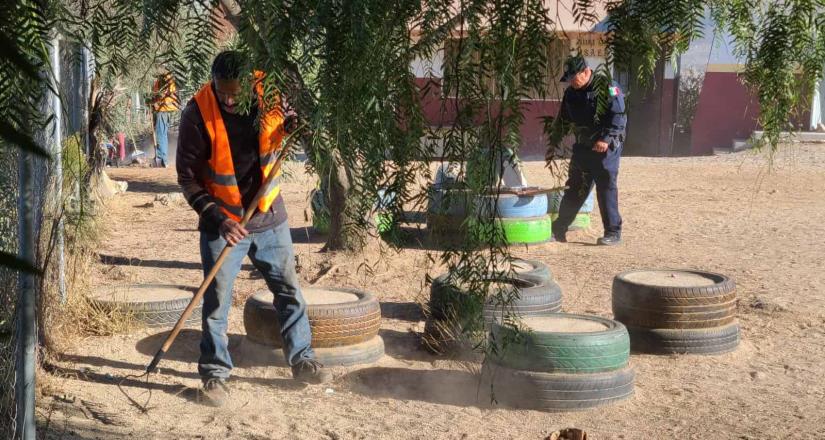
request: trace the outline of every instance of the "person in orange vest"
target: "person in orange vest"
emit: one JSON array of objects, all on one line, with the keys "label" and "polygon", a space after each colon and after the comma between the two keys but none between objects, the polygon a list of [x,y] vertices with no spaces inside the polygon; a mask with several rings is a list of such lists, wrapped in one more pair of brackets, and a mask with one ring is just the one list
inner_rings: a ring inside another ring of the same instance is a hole
[{"label": "person in orange vest", "polygon": [[171,116],[171,112],[178,111],[179,107],[179,99],[177,95],[177,90],[174,77],[165,67],[161,67],[161,72],[157,77],[153,85],[151,102],[153,113],[153,122],[155,134],[155,166],[164,168],[168,167],[168,134]]},{"label": "person in orange vest", "polygon": [[[273,153],[280,149],[283,138],[295,121],[294,112],[288,111],[283,99],[278,105],[264,107],[260,89],[248,90],[241,78],[247,63],[239,52],[227,51],[217,55],[211,69],[212,80],[203,86],[182,110],[176,162],[178,181],[189,204],[199,214],[200,250],[205,275],[209,272],[226,244],[232,245],[232,250],[204,295],[201,350],[198,368],[204,386],[202,391],[208,402],[217,406],[222,405],[228,394],[227,380],[233,367],[228,348],[227,326],[233,286],[244,256],[248,256],[274,294],[274,305],[278,313],[284,352],[294,378],[305,383],[324,383],[332,377],[315,358],[311,343],[310,327],[295,267],[294,254],[284,201],[277,182],[255,207],[249,206],[273,166]],[[245,209],[258,209],[244,228],[239,223]],[[251,99],[243,99],[245,94],[251,95]]]}]

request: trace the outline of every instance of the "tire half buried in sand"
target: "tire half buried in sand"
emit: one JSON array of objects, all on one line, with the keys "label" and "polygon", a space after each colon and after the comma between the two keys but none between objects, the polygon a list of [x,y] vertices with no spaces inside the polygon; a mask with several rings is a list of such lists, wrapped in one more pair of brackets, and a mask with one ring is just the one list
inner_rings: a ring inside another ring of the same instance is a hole
[{"label": "tire half buried in sand", "polygon": [[[137,284],[139,285],[109,286],[98,288],[89,295],[90,302],[96,307],[102,310],[127,314],[150,327],[156,327],[173,326],[180,317],[182,312],[190,303],[194,294],[194,289],[186,286],[159,284]],[[203,304],[198,304],[185,323],[190,325],[200,324]]]}]

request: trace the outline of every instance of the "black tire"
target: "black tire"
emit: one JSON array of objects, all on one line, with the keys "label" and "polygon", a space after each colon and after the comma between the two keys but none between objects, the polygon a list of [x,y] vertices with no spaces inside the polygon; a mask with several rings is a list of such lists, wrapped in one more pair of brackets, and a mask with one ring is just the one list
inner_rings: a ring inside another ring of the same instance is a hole
[{"label": "black tire", "polygon": [[533,329],[522,331],[516,328],[493,323],[492,334],[500,353],[493,356],[493,361],[500,365],[514,369],[553,373],[592,373],[619,370],[627,366],[630,352],[630,341],[626,327],[617,321],[593,316],[558,313],[532,318],[539,320],[553,320],[559,318],[584,322],[590,326],[604,328],[600,330],[575,332],[556,332]]},{"label": "black tire", "polygon": [[[342,367],[373,363],[379,360],[385,353],[383,340],[379,335],[358,344],[338,347],[314,348],[315,359],[326,367]],[[253,361],[266,365],[287,366],[283,352],[280,348],[258,343],[245,337],[242,344],[241,351],[244,361],[248,362]]]},{"label": "black tire", "polygon": [[[307,312],[312,334],[312,348],[336,347],[357,344],[370,340],[378,334],[381,316],[379,303],[371,294],[355,289],[328,289],[357,295],[358,301],[329,304],[307,304]],[[248,339],[260,344],[278,347],[282,346],[278,316],[272,301],[272,293],[268,290],[262,290],[255,293],[248,298],[244,308],[244,325]]]},{"label": "black tire", "polygon": [[[482,313],[488,322],[506,315],[514,315],[523,317],[561,311],[561,287],[551,279],[541,283],[519,277],[521,278],[510,280],[515,284],[518,290],[519,296],[513,299],[511,306],[505,309],[503,305],[496,304],[493,299],[488,300],[482,307]],[[448,314],[448,307],[458,310],[471,310],[477,307],[470,303],[472,299],[467,293],[449,284],[447,273],[434,278],[431,286],[430,309],[432,317],[443,320]]]},{"label": "black tire", "polygon": [[725,326],[703,329],[653,329],[628,326],[631,344],[631,350],[638,353],[661,354],[694,354],[711,355],[727,353],[733,351],[738,347],[740,340],[740,329],[738,323],[733,323]]},{"label": "black tire", "polygon": [[469,191],[464,189],[440,189],[430,188],[427,212],[430,214],[443,215],[456,218],[466,218],[468,214],[472,211],[473,204],[473,200]]},{"label": "black tire", "polygon": [[380,336],[376,336],[367,341],[352,345],[337,347],[322,348],[314,349],[316,358],[320,362],[326,366],[348,366],[373,363],[378,361],[385,353],[385,349],[383,340]]},{"label": "black tire", "polygon": [[523,267],[522,269],[516,268],[515,271],[517,277],[526,280],[541,284],[553,280],[553,276],[552,273],[547,265],[537,260],[515,259],[512,264]]},{"label": "black tire", "polygon": [[[174,289],[188,292],[194,297],[195,290],[191,287],[177,285],[155,284],[145,284],[143,285],[123,286],[115,288],[109,287],[98,289],[96,297],[88,298],[91,305],[103,311],[126,314],[149,327],[163,327],[175,325],[180,318],[182,313],[191,302],[191,298],[185,297],[166,300],[148,301],[122,300],[117,298],[117,294],[108,294],[114,290],[128,289],[129,291],[140,290],[150,291],[160,289]],[[189,318],[185,321],[185,325],[200,325],[202,318],[202,302],[193,309]]]},{"label": "black tire", "polygon": [[630,398],[634,392],[635,373],[631,367],[609,372],[588,374],[566,374],[523,371],[495,365],[485,364],[483,375],[484,385],[491,385],[494,396],[498,402],[511,407],[556,412],[578,411],[610,404]]},{"label": "black tire", "polygon": [[[514,277],[518,278],[538,284],[544,284],[545,282],[553,280],[553,276],[548,266],[540,261],[516,258],[511,260],[510,265],[513,271]],[[496,270],[491,268],[488,272],[491,278],[503,273],[504,269]]]},{"label": "black tire", "polygon": [[612,306],[615,319],[629,326],[663,329],[682,329],[718,327],[730,324],[735,320],[736,302],[734,281],[725,276],[713,273],[694,271],[667,271],[697,275],[713,280],[713,285],[692,287],[657,286],[632,281],[627,277],[644,271],[632,271],[617,275],[614,279],[612,293]]}]

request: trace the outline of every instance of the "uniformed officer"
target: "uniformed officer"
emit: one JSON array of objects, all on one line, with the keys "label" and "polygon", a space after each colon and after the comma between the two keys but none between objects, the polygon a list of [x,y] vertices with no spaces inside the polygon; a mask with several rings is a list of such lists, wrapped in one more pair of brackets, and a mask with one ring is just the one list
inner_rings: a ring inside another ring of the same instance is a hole
[{"label": "uniformed officer", "polygon": [[619,213],[617,180],[621,153],[625,136],[626,119],[624,97],[616,82],[606,90],[607,104],[603,114],[597,115],[597,91],[594,86],[594,73],[581,56],[573,56],[566,60],[562,82],[570,82],[564,94],[556,123],[561,127],[572,127],[576,139],[569,168],[567,187],[559,208],[559,214],[552,227],[554,241],[566,242],[566,232],[595,184],[598,202],[604,229],[604,236],[597,241],[601,245],[615,245],[621,242],[622,219]]}]

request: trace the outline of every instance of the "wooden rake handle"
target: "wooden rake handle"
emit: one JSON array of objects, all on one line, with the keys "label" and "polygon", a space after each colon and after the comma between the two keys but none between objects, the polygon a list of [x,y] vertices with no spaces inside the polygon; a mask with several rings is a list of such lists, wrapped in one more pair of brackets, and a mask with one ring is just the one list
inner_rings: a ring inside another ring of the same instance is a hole
[{"label": "wooden rake handle", "polygon": [[[184,323],[189,317],[220,269],[224,261],[231,251],[233,246],[228,243],[222,251],[211,270],[204,279],[197,292],[181,315],[175,326],[165,340],[163,344],[157,352],[145,371],[147,374],[155,371],[160,361],[167,352],[183,327]],[[257,210],[258,203],[265,194],[268,193],[271,185],[280,170],[282,162],[286,158],[289,147],[289,142],[293,135],[300,130],[296,130],[284,141],[284,148],[279,151],[279,155],[269,175],[256,194],[249,207],[245,212],[240,224],[244,228],[248,222]]]}]

